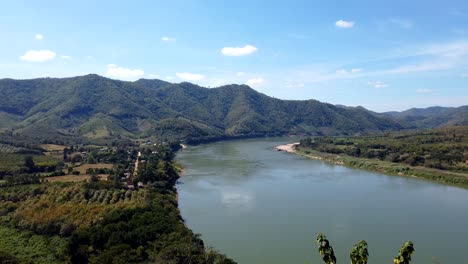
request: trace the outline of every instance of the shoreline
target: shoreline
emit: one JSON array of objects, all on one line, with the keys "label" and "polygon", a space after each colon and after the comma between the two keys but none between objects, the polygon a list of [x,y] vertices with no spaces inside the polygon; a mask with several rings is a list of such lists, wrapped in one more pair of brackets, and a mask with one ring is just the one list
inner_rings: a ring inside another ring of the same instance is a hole
[{"label": "shoreline", "polygon": [[281,151],[289,153],[294,153],[296,152],[295,147],[301,143],[297,142],[294,142],[296,143],[292,143],[281,145],[275,146],[274,149],[278,151]]},{"label": "shoreline", "polygon": [[378,160],[358,158],[345,155],[339,155],[321,152],[308,148],[300,148],[298,143],[290,143],[274,147],[275,150],[295,154],[309,159],[322,160],[330,164],[380,173],[392,176],[396,176],[421,179],[445,185],[468,189],[468,176],[454,172],[437,170],[423,167],[413,167],[406,164],[398,163],[392,163]]}]

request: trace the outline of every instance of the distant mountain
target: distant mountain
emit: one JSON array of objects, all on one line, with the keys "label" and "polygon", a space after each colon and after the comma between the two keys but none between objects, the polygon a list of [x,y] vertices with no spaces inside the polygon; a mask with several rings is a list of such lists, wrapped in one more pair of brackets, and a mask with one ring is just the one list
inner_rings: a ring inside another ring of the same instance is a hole
[{"label": "distant mountain", "polygon": [[276,99],[260,93],[245,85],[228,85],[211,89],[188,83],[173,84],[159,80],[151,80],[143,79],[133,82],[114,80],[92,74],[70,78],[45,78],[25,80],[0,79],[0,129],[23,135],[41,137],[74,136],[94,138],[135,137],[157,137],[161,139],[208,139],[213,138],[297,134],[333,135],[340,134],[355,134],[396,130],[403,128],[398,122],[390,119],[390,115],[377,116],[362,108],[343,108],[313,100],[297,101]]},{"label": "distant mountain", "polygon": [[467,106],[455,107],[438,107],[440,106],[425,108],[412,108],[408,110],[400,112],[387,112],[376,115],[382,117],[390,118],[397,122],[398,122],[407,127],[412,128],[431,128],[448,126],[459,125],[468,125],[468,104]]}]

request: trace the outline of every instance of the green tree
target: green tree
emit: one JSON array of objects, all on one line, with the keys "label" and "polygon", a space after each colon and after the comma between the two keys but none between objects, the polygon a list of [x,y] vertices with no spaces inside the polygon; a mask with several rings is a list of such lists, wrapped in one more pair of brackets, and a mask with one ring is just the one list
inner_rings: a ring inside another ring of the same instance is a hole
[{"label": "green tree", "polygon": [[37,169],[37,168],[34,161],[32,156],[25,156],[24,159],[24,165],[28,173],[32,173],[36,171]]},{"label": "green tree", "polygon": [[333,249],[325,235],[321,234],[318,234],[316,240],[318,244],[318,246],[319,254],[323,257],[323,261],[327,264],[335,264],[336,262],[336,257],[335,257]]},{"label": "green tree", "polygon": [[368,260],[368,256],[369,256],[368,252],[367,245],[366,241],[362,240],[358,242],[351,251],[350,255],[351,263],[354,264],[367,264]]},{"label": "green tree", "polygon": [[394,259],[394,263],[397,264],[409,264],[411,260],[411,255],[415,252],[413,244],[411,241],[408,241],[404,243],[400,249],[398,254]]}]

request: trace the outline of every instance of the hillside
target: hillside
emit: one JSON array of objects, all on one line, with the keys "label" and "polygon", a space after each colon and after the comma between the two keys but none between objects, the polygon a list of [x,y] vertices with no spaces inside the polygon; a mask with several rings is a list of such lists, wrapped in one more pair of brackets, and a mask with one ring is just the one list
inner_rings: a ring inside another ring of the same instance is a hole
[{"label": "hillside", "polygon": [[212,138],[296,134],[328,135],[347,134],[355,134],[402,129],[400,124],[385,117],[376,116],[362,108],[343,108],[313,100],[297,101],[276,99],[260,93],[245,85],[229,85],[211,89],[205,88],[189,83],[174,84],[158,80],[143,79],[133,82],[118,81],[95,75],[88,75],[70,78],[45,78],[26,80],[0,79],[0,90],[3,96],[0,97],[0,131],[5,130],[22,135],[45,138],[54,138],[80,136],[93,139],[124,137],[144,137],[155,136],[161,139],[208,139]]},{"label": "hillside", "polygon": [[454,107],[443,107],[435,106],[437,107],[421,108],[412,108],[408,110],[400,112],[395,112],[395,111],[378,114],[378,116],[383,117],[390,118],[397,122],[398,122],[412,128],[429,128],[449,126],[458,125],[468,125],[468,106]]}]

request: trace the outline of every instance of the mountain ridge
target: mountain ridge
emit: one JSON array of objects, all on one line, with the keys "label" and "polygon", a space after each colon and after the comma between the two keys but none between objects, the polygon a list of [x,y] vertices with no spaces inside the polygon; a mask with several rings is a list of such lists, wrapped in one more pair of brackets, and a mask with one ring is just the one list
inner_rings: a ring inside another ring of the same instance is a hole
[{"label": "mountain ridge", "polygon": [[131,82],[111,79],[94,74],[64,78],[43,78],[23,80],[0,79],[0,90],[3,95],[0,99],[0,129],[29,136],[83,136],[89,138],[104,138],[123,137],[138,138],[155,137],[162,140],[208,139],[213,138],[296,134],[319,135],[346,135],[389,131],[407,128],[407,124],[389,115],[373,113],[361,107],[356,108],[337,106],[312,99],[306,100],[282,100],[260,93],[246,85],[231,84],[213,88],[206,88],[188,82],[172,83],[155,79],[141,79]]}]

